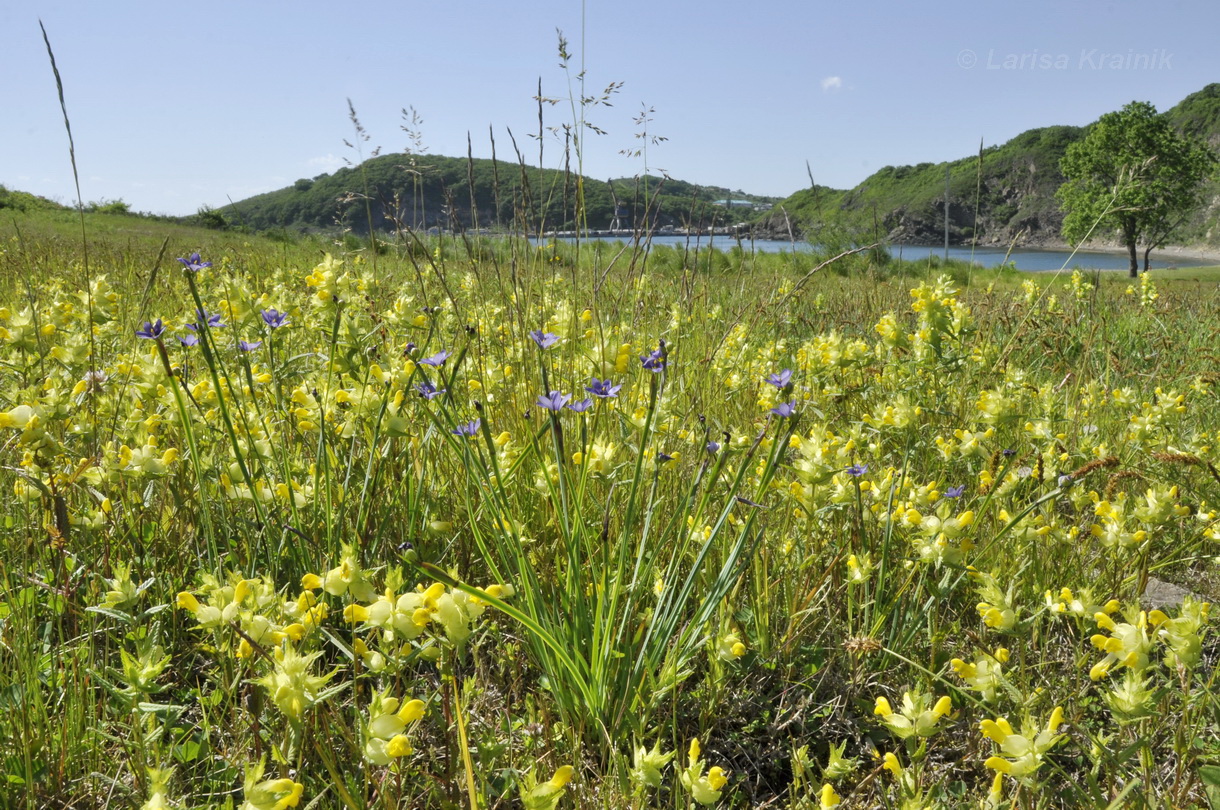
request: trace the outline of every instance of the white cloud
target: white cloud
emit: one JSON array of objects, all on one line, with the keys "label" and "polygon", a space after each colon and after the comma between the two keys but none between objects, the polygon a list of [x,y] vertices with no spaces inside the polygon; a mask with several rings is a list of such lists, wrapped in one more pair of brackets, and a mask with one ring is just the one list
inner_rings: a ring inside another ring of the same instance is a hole
[{"label": "white cloud", "polygon": [[314,157],[306,161],[306,165],[312,169],[317,169],[329,173],[345,165],[344,159],[329,153],[327,155]]},{"label": "white cloud", "polygon": [[837,91],[841,89],[843,84],[841,77],[837,76],[831,76],[821,80],[821,87],[824,92]]}]

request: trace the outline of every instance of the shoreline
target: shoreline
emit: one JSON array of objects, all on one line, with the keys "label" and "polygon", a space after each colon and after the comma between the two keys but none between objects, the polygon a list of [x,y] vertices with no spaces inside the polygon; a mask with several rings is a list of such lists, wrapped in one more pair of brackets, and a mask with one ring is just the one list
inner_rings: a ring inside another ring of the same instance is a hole
[{"label": "shoreline", "polygon": [[[1154,260],[1159,256],[1163,262],[1168,257],[1212,262],[1220,265],[1220,249],[1213,248],[1172,245],[1152,250],[1151,256]],[[1127,251],[1120,246],[1103,246],[1099,247],[1084,247],[1076,251],[1077,254],[1102,254],[1127,258]],[[1049,242],[1038,245],[1018,245],[1016,249],[1037,250],[1049,250],[1065,252],[1071,252],[1072,248],[1069,244],[1060,242]],[[1143,255],[1142,248],[1136,253],[1142,269]]]},{"label": "shoreline", "polygon": [[[1186,259],[1194,261],[1203,261],[1220,265],[1220,248],[1199,248],[1199,246],[1169,245],[1152,251],[1152,261],[1171,259]],[[1043,250],[1059,253],[1072,253],[1071,245],[1063,242],[1043,242],[1035,244],[977,243],[976,248],[991,250],[1024,250],[1028,251]],[[1099,246],[1095,248],[1090,247],[1075,250],[1076,255],[1089,255],[1120,256],[1126,261],[1127,251],[1117,246]],[[943,248],[943,244],[916,244],[917,248],[926,248],[934,250]],[[971,244],[950,244],[950,248],[969,249]],[[1142,273],[1143,263],[1143,250],[1139,250],[1137,254]]]},{"label": "shoreline", "polygon": [[[1210,262],[1220,266],[1220,248],[1172,245],[1152,250],[1151,258],[1155,261],[1159,256],[1162,262],[1168,257]],[[1035,251],[1041,250],[1072,253],[1072,246],[1064,242],[1050,240],[1036,244],[980,243],[975,247],[993,249],[1006,249],[1010,247],[1014,250]],[[1075,251],[1078,255],[1096,254],[1126,258],[1128,254],[1123,247],[1111,246],[1083,247]],[[1142,248],[1136,253],[1142,269],[1143,259]],[[969,243],[949,246],[961,248],[969,247]],[[933,249],[942,245],[926,245]]]},{"label": "shoreline", "polygon": [[1214,249],[1181,247],[1179,246],[1171,246],[1153,252],[1154,257],[1159,252],[1164,253],[1178,257],[1213,262],[1220,265],[1220,250]]}]

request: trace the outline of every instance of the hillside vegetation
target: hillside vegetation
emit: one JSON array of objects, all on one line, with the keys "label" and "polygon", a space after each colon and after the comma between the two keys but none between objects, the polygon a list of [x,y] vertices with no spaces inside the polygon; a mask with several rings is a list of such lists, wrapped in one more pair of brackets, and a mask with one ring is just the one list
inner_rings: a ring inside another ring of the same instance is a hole
[{"label": "hillside vegetation", "polygon": [[[949,230],[952,243],[1017,244],[1034,245],[1059,243],[1063,216],[1053,195],[1064,180],[1059,164],[1069,145],[1084,138],[1089,127],[1053,126],[1026,131],[1002,145],[983,148],[981,168],[978,154],[950,162],[884,167],[851,190],[838,191],[821,187],[801,190],[779,204],[761,223],[763,227],[780,233],[793,223],[811,239],[827,228],[847,231],[859,238],[922,244],[936,243],[944,238],[945,176],[949,169]],[[1211,84],[1162,114],[1178,128],[1215,146],[1220,145],[1220,84]],[[1212,181],[1204,196],[1208,201],[1169,242],[1173,244],[1220,245],[1220,182]]]},{"label": "hillside vegetation", "polygon": [[[1027,131],[1003,145],[983,149],[981,185],[977,155],[948,163],[923,163],[913,166],[885,166],[852,190],[838,191],[820,188],[801,190],[780,205],[802,228],[815,230],[829,224],[899,242],[928,243],[942,239],[947,167],[950,175],[950,240],[956,243],[969,242],[975,235],[982,241],[1008,241],[1018,234],[1057,236],[1062,217],[1052,196],[1064,179],[1057,164],[1067,146],[1084,136],[1084,128],[1057,126]],[[975,201],[978,189],[977,216]]]},{"label": "hillside vegetation", "polygon": [[583,195],[584,226],[602,230],[614,224],[616,199],[620,209],[620,227],[629,229],[646,222],[683,227],[704,228],[729,224],[742,218],[741,209],[726,209],[712,205],[719,199],[745,199],[764,203],[772,199],[655,176],[600,181],[557,169],[540,169],[510,162],[435,156],[388,154],[311,179],[301,179],[289,187],[250,198],[219,210],[228,221],[258,230],[279,227],[313,230],[341,227],[360,232],[395,230],[399,225],[417,230],[477,227],[535,232],[576,228],[577,197]]},{"label": "hillside vegetation", "polygon": [[44,211],[67,210],[64,206],[43,197],[17,190],[11,190],[0,184],[0,210],[9,213],[20,213]]}]

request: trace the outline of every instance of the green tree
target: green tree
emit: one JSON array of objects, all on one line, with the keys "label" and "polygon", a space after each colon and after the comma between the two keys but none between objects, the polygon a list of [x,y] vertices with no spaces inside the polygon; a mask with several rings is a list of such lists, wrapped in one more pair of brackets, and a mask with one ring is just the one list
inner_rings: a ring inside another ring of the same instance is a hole
[{"label": "green tree", "polygon": [[1085,240],[1095,228],[1115,228],[1128,252],[1130,276],[1139,276],[1137,245],[1144,245],[1144,268],[1147,272],[1150,251],[1162,245],[1174,229],[1200,204],[1204,182],[1215,172],[1217,157],[1201,140],[1180,133],[1148,102],[1132,102],[1118,111],[1103,115],[1089,130],[1084,139],[1069,146],[1060,166],[1066,179],[1055,195],[1066,213],[1063,225],[1063,237],[1073,243]]},{"label": "green tree", "polygon": [[228,222],[223,214],[219,211],[206,204],[199,207],[196,217],[199,224],[207,228],[218,230],[224,230],[228,228]]}]

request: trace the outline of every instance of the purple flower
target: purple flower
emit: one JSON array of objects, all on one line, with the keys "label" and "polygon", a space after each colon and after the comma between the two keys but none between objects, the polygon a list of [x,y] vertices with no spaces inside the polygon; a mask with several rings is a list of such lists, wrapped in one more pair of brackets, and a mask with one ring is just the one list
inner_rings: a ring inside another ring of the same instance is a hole
[{"label": "purple flower", "polygon": [[143,328],[135,331],[137,337],[145,339],[158,339],[164,333],[164,327],[162,319],[158,318],[155,323],[145,322]]},{"label": "purple flower", "polygon": [[288,316],[286,312],[280,312],[275,309],[266,309],[261,312],[262,318],[268,327],[275,329],[286,325]]},{"label": "purple flower", "polygon": [[199,337],[191,332],[190,334],[179,336],[178,340],[183,347],[193,347],[199,343]]},{"label": "purple flower", "polygon": [[707,452],[714,454],[720,450],[721,446],[718,442],[713,441],[709,441],[706,445]]},{"label": "purple flower", "polygon": [[459,425],[452,431],[453,435],[468,437],[472,437],[477,434],[481,426],[481,418],[476,418],[470,422]]},{"label": "purple flower", "polygon": [[771,374],[766,377],[764,381],[781,390],[789,384],[793,372],[789,369],[784,369],[777,374]]},{"label": "purple flower", "polygon": [[673,460],[674,457],[668,454],[660,451],[657,455],[657,458],[660,463],[665,463]]},{"label": "purple flower", "polygon": [[617,396],[623,385],[612,385],[610,379],[602,380],[596,378],[592,378],[591,385],[585,388],[586,391],[599,398],[605,399]]},{"label": "purple flower", "polygon": [[434,367],[438,367],[442,366],[450,356],[450,352],[443,350],[436,354],[418,361],[420,364]]},{"label": "purple flower", "polygon": [[446,393],[447,389],[438,389],[432,384],[428,382],[423,382],[416,385],[416,389],[423,398],[429,401]]},{"label": "purple flower", "polygon": [[250,342],[243,340],[239,340],[239,349],[244,352],[251,352],[261,347],[263,342],[260,340]]},{"label": "purple flower", "polygon": [[529,337],[543,350],[547,349],[554,345],[559,341],[559,337],[552,333],[545,333],[540,330],[533,330],[529,333]]},{"label": "purple flower", "polygon": [[857,465],[852,465],[847,468],[846,471],[850,476],[857,477],[862,476],[868,472],[868,465],[864,464]]},{"label": "purple flower", "polygon": [[963,485],[948,488],[943,494],[945,498],[958,498],[962,496],[965,490],[965,486]]},{"label": "purple flower", "polygon": [[578,413],[582,413],[590,409],[593,405],[593,400],[590,398],[586,398],[580,401],[571,402],[567,407],[571,410]]},{"label": "purple flower", "polygon": [[210,314],[205,311],[200,309],[196,309],[196,315],[198,322],[194,324],[187,324],[186,328],[197,332],[201,327],[202,323],[206,321],[209,328],[223,328],[228,325],[221,323],[221,314]]},{"label": "purple flower", "polygon": [[797,401],[790,401],[792,402],[782,403],[768,411],[781,418],[788,418],[792,416],[796,413]]},{"label": "purple flower", "polygon": [[188,270],[192,272],[197,272],[204,268],[208,268],[212,267],[212,262],[202,262],[199,252],[194,252],[187,258],[180,258],[176,259]]},{"label": "purple flower", "polygon": [[639,356],[644,368],[656,373],[665,368],[666,360],[665,341],[661,340],[658,348],[647,355]]},{"label": "purple flower", "polygon": [[1012,449],[1005,449],[1001,452],[1003,456],[1008,457],[1014,456],[1016,454],[1016,450]]},{"label": "purple flower", "polygon": [[567,403],[571,400],[571,396],[562,394],[558,391],[552,391],[547,395],[539,395],[537,402],[538,407],[555,412],[562,410]]}]

